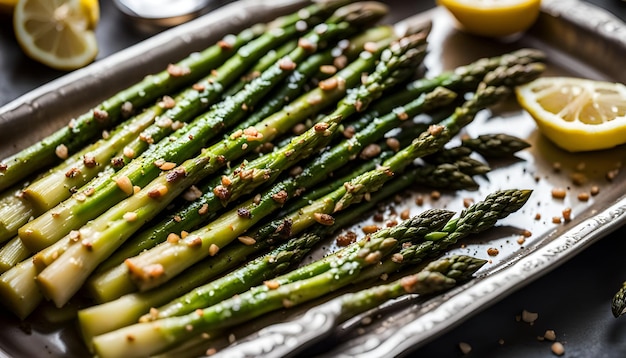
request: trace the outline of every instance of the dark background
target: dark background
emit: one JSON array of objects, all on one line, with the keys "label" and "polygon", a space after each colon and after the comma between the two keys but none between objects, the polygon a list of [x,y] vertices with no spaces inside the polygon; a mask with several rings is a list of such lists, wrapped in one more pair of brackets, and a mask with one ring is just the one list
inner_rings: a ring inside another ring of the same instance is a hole
[{"label": "dark background", "polygon": [[[559,341],[565,345],[565,357],[626,357],[626,318],[614,319],[610,310],[610,301],[612,296],[626,278],[626,226],[594,244],[581,254],[565,263],[556,269],[472,317],[441,337],[412,352],[410,356],[431,357],[456,357],[462,355],[458,347],[459,342],[468,342],[473,348],[468,357],[552,357],[549,342],[541,342],[536,338],[543,335],[546,329],[555,330]],[[20,50],[14,38],[10,17],[0,17],[0,106],[41,85],[65,74],[65,72],[51,70],[27,58]],[[151,36],[136,29],[114,6],[111,0],[101,0],[101,21],[96,33],[100,48],[98,60]],[[587,0],[592,3],[606,9],[622,19],[626,19],[626,2],[621,0]],[[435,6],[433,1],[414,0],[410,5],[406,0],[387,1],[393,7],[394,3],[411,8],[411,12],[419,12]],[[533,325],[515,321],[523,309],[538,313],[539,317]]]}]

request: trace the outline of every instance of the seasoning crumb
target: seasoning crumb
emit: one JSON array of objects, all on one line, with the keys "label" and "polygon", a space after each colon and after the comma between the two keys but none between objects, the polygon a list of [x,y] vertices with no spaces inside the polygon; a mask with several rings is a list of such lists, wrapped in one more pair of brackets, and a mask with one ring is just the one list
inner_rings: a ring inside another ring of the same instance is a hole
[{"label": "seasoning crumb", "polygon": [[552,189],[551,192],[552,197],[556,199],[564,199],[566,196],[566,190],[563,188],[558,187]]},{"label": "seasoning crumb", "polygon": [[430,194],[431,199],[436,200],[440,199],[441,195],[441,193],[439,191],[435,190],[433,190]]},{"label": "seasoning crumb", "polygon": [[532,325],[537,319],[538,317],[538,313],[532,312],[526,311],[528,310],[524,310],[523,309],[521,318],[522,320],[523,321]]},{"label": "seasoning crumb", "polygon": [[130,180],[127,176],[120,176],[115,179],[115,181],[117,185],[126,195],[130,195],[134,193],[132,182]]},{"label": "seasoning crumb", "polygon": [[424,202],[424,199],[422,195],[417,195],[415,199],[415,204],[419,206],[422,206]]},{"label": "seasoning crumb", "polygon": [[254,245],[256,242],[257,241],[253,238],[249,236],[239,236],[238,239],[240,242],[247,246]]},{"label": "seasoning crumb", "polygon": [[265,281],[264,284],[268,289],[272,290],[276,289],[280,287],[280,283],[278,281],[272,280],[270,281]]},{"label": "seasoning crumb", "polygon": [[459,349],[461,350],[462,354],[466,355],[470,353],[472,349],[471,345],[468,343],[464,342],[460,342],[459,345]]},{"label": "seasoning crumb", "polygon": [[579,201],[585,202],[589,200],[590,196],[589,194],[585,192],[580,192],[577,197]]},{"label": "seasoning crumb", "polygon": [[338,236],[336,240],[337,246],[342,247],[348,246],[354,242],[356,242],[357,236],[353,231],[347,231],[347,232]]},{"label": "seasoning crumb", "polygon": [[362,230],[365,234],[371,234],[377,232],[379,229],[380,228],[376,225],[367,225],[363,227]]},{"label": "seasoning crumb", "polygon": [[179,242],[181,238],[180,236],[175,233],[169,233],[167,237],[167,242],[172,243],[170,244],[175,244]]},{"label": "seasoning crumb", "polygon": [[330,78],[320,82],[319,83],[318,85],[321,90],[326,91],[332,90],[336,89],[338,85],[338,81],[334,76]]},{"label": "seasoning crumb", "polygon": [[331,65],[323,65],[321,66],[320,67],[320,72],[321,72],[328,75],[332,75],[336,73],[337,72],[337,68],[335,66]]},{"label": "seasoning crumb", "polygon": [[561,217],[555,216],[552,219],[552,223],[556,224],[560,224],[561,222]]},{"label": "seasoning crumb", "polygon": [[614,169],[609,171],[606,173],[606,178],[608,181],[612,181],[616,178],[619,173],[619,171],[618,169]]},{"label": "seasoning crumb", "polygon": [[571,221],[572,208],[564,208],[562,212],[562,216],[564,221],[567,222]]},{"label": "seasoning crumb", "polygon": [[172,64],[168,64],[167,71],[170,76],[175,77],[181,77],[187,75],[191,72],[189,68]]},{"label": "seasoning crumb", "polygon": [[475,201],[471,198],[463,198],[463,205],[466,209],[467,208],[473,204],[474,202]]},{"label": "seasoning crumb", "polygon": [[579,186],[585,184],[587,181],[587,177],[582,173],[580,173],[576,172],[578,173],[573,173],[571,176],[572,183],[575,185]]},{"label": "seasoning crumb", "polygon": [[536,213],[534,218],[535,220],[539,220],[541,219],[541,215],[540,213]]},{"label": "seasoning crumb", "polygon": [[209,255],[211,256],[215,256],[218,252],[221,249],[215,244],[211,244],[209,247]]},{"label": "seasoning crumb", "polygon": [[55,149],[55,152],[56,156],[60,159],[67,159],[69,154],[69,150],[67,146],[63,144],[59,144]]},{"label": "seasoning crumb", "polygon": [[554,342],[551,347],[552,352],[556,355],[559,356],[563,355],[565,352],[565,350],[563,344],[559,342]]},{"label": "seasoning crumb", "polygon": [[594,186],[591,187],[590,192],[591,195],[594,196],[598,194],[599,194],[600,190],[599,187],[594,185]]},{"label": "seasoning crumb", "polygon": [[551,341],[555,341],[556,339],[556,334],[554,330],[546,330],[543,337],[547,340]]},{"label": "seasoning crumb", "polygon": [[137,213],[133,212],[127,212],[123,215],[123,219],[127,222],[132,222],[136,221],[138,217]]},{"label": "seasoning crumb", "polygon": [[521,236],[517,239],[517,243],[520,245],[523,245],[525,242],[525,238],[522,236]]},{"label": "seasoning crumb", "polygon": [[499,254],[499,250],[496,248],[491,247],[487,249],[487,252],[489,256],[497,256]]}]

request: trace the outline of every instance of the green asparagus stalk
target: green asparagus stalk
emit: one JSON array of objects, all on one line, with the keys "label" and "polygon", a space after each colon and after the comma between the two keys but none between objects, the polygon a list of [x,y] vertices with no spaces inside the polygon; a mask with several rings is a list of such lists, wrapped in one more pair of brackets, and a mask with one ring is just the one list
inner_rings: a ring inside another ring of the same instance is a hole
[{"label": "green asparagus stalk", "polygon": [[[319,45],[355,29],[355,25],[365,25],[380,18],[383,13],[383,7],[376,7],[368,3],[368,5],[355,4],[339,10],[322,26],[317,27],[305,35],[300,42],[300,46],[287,57],[281,60],[234,97],[221,102],[210,111],[194,120],[190,125],[181,128],[176,140],[172,141],[166,138],[151,151],[134,160],[116,174],[113,181],[107,178],[100,180],[101,185],[90,188],[91,195],[78,198],[71,198],[52,210],[55,215],[43,215],[27,224],[19,230],[20,237],[26,246],[33,251],[39,250],[53,243],[74,229],[79,227],[119,202],[133,194],[133,190],[129,190],[127,185],[122,187],[118,183],[122,181],[134,186],[144,187],[171,165],[193,156],[223,127],[231,124],[246,113],[241,108],[252,108],[257,101],[284,78],[305,58]],[[238,151],[243,151],[255,145],[249,145]]]},{"label": "green asparagus stalk", "polygon": [[[295,324],[304,327],[321,313],[328,321],[323,328],[314,332],[292,332],[298,336],[299,347],[278,344],[271,347],[271,351],[278,355],[289,355],[293,356],[304,353],[313,344],[320,341],[342,323],[354,317],[378,306],[388,301],[408,294],[431,295],[442,292],[470,279],[473,274],[485,264],[486,260],[479,259],[468,256],[459,255],[447,257],[431,262],[416,274],[408,275],[390,283],[368,288],[352,293],[348,293],[310,309],[302,316],[295,321],[271,325],[243,340],[236,343],[234,349],[238,353],[248,352],[248,347],[255,349],[254,352],[258,352],[259,340],[277,333],[289,340],[291,336],[290,329],[285,329],[285,325],[291,326]],[[227,348],[219,353],[227,356],[233,353]]]},{"label": "green asparagus stalk", "polygon": [[442,188],[455,190],[468,189],[476,189],[478,185],[471,176],[460,170],[457,164],[447,163],[443,163],[438,165],[428,164],[419,167],[414,170],[418,173],[417,178],[417,182],[423,185],[435,188]]},{"label": "green asparagus stalk", "polygon": [[[154,289],[145,292],[129,293],[114,300],[79,311],[79,321],[85,342],[89,345],[92,337],[135,323],[142,314],[157,313],[159,318],[165,318],[170,311],[170,315],[180,314],[177,302],[183,300],[177,298],[194,289],[192,295],[206,300],[194,300],[195,304],[185,306],[189,310],[208,306],[215,302],[209,288],[214,284],[200,287],[224,272],[237,266],[253,254],[264,250],[271,245],[271,240],[258,240],[253,246],[237,243],[227,246],[219,256],[209,258],[204,262],[195,265],[174,279]],[[405,174],[394,178],[391,183],[372,195],[370,200],[341,213],[336,217],[333,225],[316,227],[315,234],[320,239],[354,222],[356,218],[365,217],[377,204],[416,183],[419,179],[417,171],[412,170]],[[278,258],[289,258],[292,264],[298,261],[294,254],[281,254],[283,249],[296,246],[298,242],[313,244],[320,240],[297,239],[285,243],[265,257],[275,257],[274,260],[263,262],[273,268],[273,276],[279,275],[281,269],[288,268]],[[271,274],[262,271],[268,268],[260,267],[262,273],[247,273],[245,277],[266,277]],[[115,271],[121,271],[121,274],[126,275],[126,266],[122,266],[109,273],[117,278]],[[346,181],[337,178],[336,188]],[[149,309],[163,305],[171,301],[168,305],[161,307],[155,311]],[[304,254],[304,247],[299,247],[299,252]],[[249,270],[256,266],[246,266],[245,271]],[[122,290],[112,286],[111,291]],[[253,279],[247,283],[255,286]],[[224,288],[219,288],[218,292],[224,292]],[[250,237],[258,237],[255,233]],[[228,276],[238,276],[234,273]],[[293,210],[298,210],[298,205]]]},{"label": "green asparagus stalk", "polygon": [[0,250],[0,273],[4,272],[30,256],[30,252],[23,246],[19,237],[15,237],[8,241]]},{"label": "green asparagus stalk", "polygon": [[449,163],[453,163],[463,158],[469,157],[473,152],[469,147],[463,146],[457,146],[445,149],[423,158],[426,162],[436,164]]},{"label": "green asparagus stalk", "polygon": [[1,284],[0,285],[0,295],[2,298],[1,304],[15,314],[18,318],[23,319],[27,317],[38,306],[42,299],[40,292],[35,282],[35,278],[38,272],[32,260],[28,259],[20,262],[16,265],[0,275]]},{"label": "green asparagus stalk", "polygon": [[611,306],[612,311],[613,315],[617,318],[621,316],[626,313],[626,281],[612,299]]},{"label": "green asparagus stalk", "polygon": [[[378,56],[362,56],[337,73],[334,77],[338,82],[345,82],[345,86],[338,86],[333,89],[324,90],[317,88],[293,101],[280,111],[275,113],[256,126],[256,130],[268,141],[272,140],[276,135],[304,119],[314,115],[324,108],[345,95],[347,89],[356,85],[360,79],[362,73],[370,71]],[[20,312],[22,317],[29,314],[43,298],[39,292],[32,277],[33,272],[29,270],[22,270],[20,266],[5,272],[0,278],[0,289],[15,298],[11,300],[11,311]],[[33,258],[44,263],[53,261],[65,248],[69,244],[69,240],[63,240],[42,251]],[[245,144],[253,146],[259,141],[248,142],[243,136],[228,142],[231,153]],[[20,276],[21,280],[7,279]],[[381,43],[388,43],[384,39]],[[279,123],[286,123],[283,125],[276,125]],[[29,286],[27,289],[21,286]],[[16,285],[19,281],[20,285]]]},{"label": "green asparagus stalk", "polygon": [[0,194],[0,242],[4,242],[10,239],[16,235],[17,231],[25,222],[24,218],[30,218],[34,210],[30,203],[26,202],[22,195],[22,187],[14,187]]},{"label": "green asparagus stalk", "polygon": [[511,189],[498,191],[489,195],[482,201],[472,205],[461,213],[460,217],[450,220],[441,232],[433,232],[427,235],[424,241],[413,241],[411,245],[405,245],[392,260],[387,260],[377,267],[371,269],[369,273],[364,273],[363,277],[374,278],[381,274],[394,272],[408,265],[415,265],[430,257],[441,254],[450,246],[471,234],[478,234],[494,226],[498,220],[503,218],[518,210],[525,204],[532,193],[532,190],[523,190]]},{"label": "green asparagus stalk", "polygon": [[244,88],[244,86],[270,67],[281,58],[287,55],[298,46],[298,40],[291,40],[276,49],[272,49],[263,56],[257,62],[246,74],[242,75],[239,81],[226,90],[223,97],[226,98],[235,94]]},{"label": "green asparagus stalk", "polygon": [[[168,318],[151,322],[135,324],[115,331],[94,337],[94,347],[97,355],[104,358],[111,356],[143,356],[157,353],[196,335],[202,331],[220,329],[243,322],[273,310],[296,305],[324,295],[346,285],[359,274],[362,269],[379,263],[380,259],[393,251],[397,246],[399,240],[422,237],[433,230],[437,231],[444,226],[453,213],[443,210],[430,210],[398,226],[381,231],[360,242],[360,249],[347,256],[334,256],[333,268],[316,276],[280,286],[280,278],[267,282],[233,298],[202,310],[202,315],[195,312],[187,315]],[[129,335],[134,337],[132,345],[120,339]],[[178,328],[184,323],[188,330]]]},{"label": "green asparagus stalk", "polygon": [[[156,286],[173,277],[187,267],[209,255],[209,250],[198,250],[185,244],[191,240],[198,240],[204,248],[211,247],[215,250],[219,250],[260,220],[282,205],[290,196],[284,186],[292,184],[276,185],[261,195],[261,200],[250,200],[240,206],[240,208],[224,214],[206,226],[193,232],[188,238],[175,245],[165,242],[125,262],[142,290]],[[421,61],[423,54],[424,34],[417,34],[400,40],[384,51],[381,56],[381,61],[374,72],[368,76],[366,82],[347,96],[329,116],[339,116],[346,117],[360,110],[364,110],[368,103],[380,96],[383,91],[405,76],[407,70],[411,68],[415,61]],[[155,275],[151,274],[153,265],[159,265],[159,274]],[[237,213],[244,211],[251,214],[242,217]]]},{"label": "green asparagus stalk", "polygon": [[529,143],[515,136],[499,133],[501,134],[491,134],[481,135],[475,138],[464,138],[462,141],[463,146],[470,148],[486,158],[497,158],[510,157],[519,151],[530,147]]}]

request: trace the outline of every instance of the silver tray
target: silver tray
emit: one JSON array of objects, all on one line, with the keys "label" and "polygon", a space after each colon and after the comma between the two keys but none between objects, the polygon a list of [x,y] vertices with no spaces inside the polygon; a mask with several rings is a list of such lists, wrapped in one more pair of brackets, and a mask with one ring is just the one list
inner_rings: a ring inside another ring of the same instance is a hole
[{"label": "silver tray", "polygon": [[[468,240],[453,251],[491,259],[475,280],[435,298],[423,300],[412,296],[392,302],[366,315],[375,318],[371,324],[361,326],[359,317],[336,329],[330,356],[394,356],[405,354],[448,330],[511,292],[546,273],[624,223],[626,219],[626,183],[622,174],[609,183],[604,174],[619,167],[626,153],[625,146],[596,153],[570,154],[555,147],[538,133],[531,118],[512,101],[483,112],[465,131],[469,135],[503,132],[527,138],[534,146],[520,153],[517,161],[492,164],[493,171],[480,181],[480,190],[446,193],[437,201],[426,200],[424,206],[416,207],[412,195],[428,195],[429,189],[415,188],[402,204],[416,213],[429,207],[444,207],[461,211],[464,198],[479,200],[494,190],[510,188],[529,188],[535,191],[523,209],[503,221],[486,235]],[[160,34],[141,43],[39,88],[0,108],[0,158],[43,137],[65,123],[72,116],[82,113],[97,103],[150,73],[155,72],[188,53],[199,50],[230,32],[234,32],[255,22],[264,21],[293,10],[304,2],[296,0],[272,1],[247,0],[234,3],[191,22]],[[433,25],[426,65],[429,76],[470,62],[481,57],[498,55],[521,47],[534,47],[545,51],[550,58],[546,75],[568,75],[626,83],[626,74],[621,67],[626,54],[626,25],[600,9],[576,0],[544,0],[539,21],[527,34],[518,38],[499,41],[473,37],[457,31],[454,22],[445,10],[438,8],[419,14],[412,21],[432,20]],[[0,356],[65,356],[84,356],[86,352],[73,325],[54,326],[35,316],[22,323],[6,312],[0,312]],[[276,313],[232,333],[239,338],[251,334],[272,323],[288,321],[301,315],[304,309]],[[388,21],[398,21],[412,13],[410,2],[389,1],[392,15]],[[277,355],[270,345],[264,352],[256,351],[249,352],[236,344],[223,354]],[[587,202],[579,202],[575,195],[597,184],[602,191]],[[284,333],[283,341],[297,342],[312,325],[292,326],[293,338]],[[572,207],[572,221],[553,225],[552,216],[559,216],[565,207]],[[589,180],[582,186],[573,186],[570,174],[583,170]],[[549,192],[553,187],[568,187],[568,196],[563,200],[552,199]],[[523,229],[533,233],[522,246],[516,241]],[[500,253],[493,257],[487,255],[488,247],[497,247]],[[561,170],[557,173],[553,168],[555,161],[561,164]],[[354,227],[370,223],[368,217]],[[313,255],[318,257],[326,252],[320,249]],[[24,134],[24,127],[37,129]]]}]

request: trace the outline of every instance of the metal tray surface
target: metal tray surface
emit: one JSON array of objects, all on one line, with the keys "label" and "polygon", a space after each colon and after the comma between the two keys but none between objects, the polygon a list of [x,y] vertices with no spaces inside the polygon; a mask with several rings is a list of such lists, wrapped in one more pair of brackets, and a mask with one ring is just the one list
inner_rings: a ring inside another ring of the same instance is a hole
[{"label": "metal tray surface", "polygon": [[[531,148],[519,153],[516,160],[504,162],[490,162],[493,171],[480,180],[480,189],[476,191],[444,192],[439,200],[429,200],[430,188],[413,188],[396,207],[407,208],[414,214],[431,207],[444,207],[457,211],[463,210],[463,199],[480,200],[495,189],[526,188],[535,190],[530,200],[524,207],[483,236],[470,238],[452,251],[490,259],[475,279],[442,295],[427,299],[411,296],[396,300],[344,324],[323,344],[325,351],[309,351],[310,355],[386,357],[402,355],[438,336],[511,292],[546,273],[624,223],[626,219],[626,184],[623,173],[609,183],[605,177],[607,172],[620,168],[626,153],[626,146],[594,153],[571,154],[557,148],[538,133],[532,119],[511,101],[482,112],[464,132],[470,135],[504,132],[525,138],[533,144]],[[233,3],[189,23],[164,32],[139,44],[52,82],[0,108],[0,156],[4,157],[44,136],[110,95],[187,54],[205,47],[225,34],[290,11],[305,1],[247,1]],[[496,55],[524,47],[534,47],[545,51],[549,57],[546,75],[566,75],[626,83],[626,74],[620,68],[626,52],[626,26],[622,22],[596,7],[573,0],[544,0],[538,23],[526,34],[513,38],[494,40],[474,37],[458,31],[451,16],[440,7],[418,15],[410,21],[433,21],[429,53],[425,62],[428,77],[482,57]],[[74,327],[51,325],[36,315],[21,323],[9,313],[1,311],[0,356],[83,356],[87,354]],[[319,301],[300,309],[275,313],[233,331],[235,339],[251,335],[247,340],[255,344],[235,344],[221,351],[222,356],[280,356],[276,346],[298,346],[298,338],[317,326],[311,324],[295,325],[269,340],[255,333],[272,323],[285,322],[302,315],[306,308],[314,307]],[[411,6],[400,1],[390,1],[392,21],[398,21],[411,14]],[[592,185],[600,186],[601,192],[586,202],[576,200],[577,192],[588,191]],[[557,224],[552,223],[552,217],[559,216],[564,208],[572,208],[572,221]],[[567,197],[562,200],[551,199],[550,190],[555,187],[567,188]],[[572,183],[571,174],[583,172],[588,180],[578,187]],[[313,253],[312,257],[320,257],[335,247],[330,242]],[[533,234],[521,245],[516,241],[523,229]],[[416,194],[426,197],[425,203],[418,207],[414,201]],[[355,231],[372,221],[369,217],[354,226]],[[499,250],[498,256],[488,256],[487,249],[493,247]],[[370,324],[360,324],[366,316],[373,318]],[[560,171],[554,170],[554,163],[560,163]],[[215,342],[226,346],[229,342]]]}]

